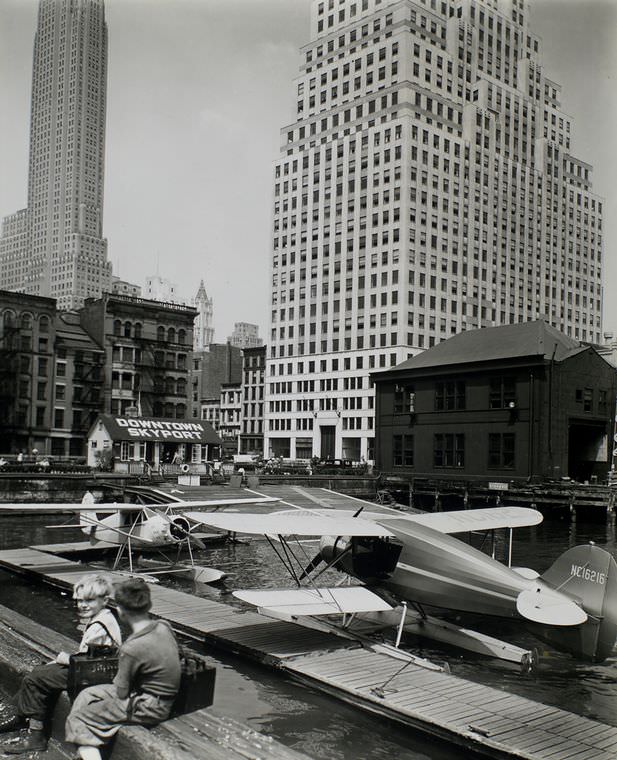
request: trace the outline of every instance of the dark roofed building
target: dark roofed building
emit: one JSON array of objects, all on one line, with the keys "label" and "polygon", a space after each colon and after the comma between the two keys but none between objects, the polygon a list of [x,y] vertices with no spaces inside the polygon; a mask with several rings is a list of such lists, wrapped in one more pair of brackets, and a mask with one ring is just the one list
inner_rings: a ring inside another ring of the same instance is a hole
[{"label": "dark roofed building", "polygon": [[541,320],[527,323],[463,332],[389,370],[372,375],[376,388],[376,465],[381,471],[438,478],[480,478],[490,480],[539,479],[569,477],[579,480],[604,479],[611,466],[616,384],[615,370],[593,347],[576,342]]}]

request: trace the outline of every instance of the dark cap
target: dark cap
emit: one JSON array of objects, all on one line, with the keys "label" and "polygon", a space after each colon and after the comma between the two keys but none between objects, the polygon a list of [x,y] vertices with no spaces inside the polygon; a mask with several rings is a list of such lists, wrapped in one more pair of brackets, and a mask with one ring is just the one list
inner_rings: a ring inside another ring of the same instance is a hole
[{"label": "dark cap", "polygon": [[132,578],[115,586],[114,598],[118,606],[132,612],[147,612],[151,607],[151,596],[149,587],[144,580],[137,578]]}]

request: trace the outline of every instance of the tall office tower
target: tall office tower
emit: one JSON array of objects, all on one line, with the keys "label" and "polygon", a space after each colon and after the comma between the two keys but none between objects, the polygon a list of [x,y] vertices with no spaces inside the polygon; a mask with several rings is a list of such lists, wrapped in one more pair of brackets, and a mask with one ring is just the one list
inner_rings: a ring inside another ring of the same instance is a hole
[{"label": "tall office tower", "polygon": [[213,299],[208,296],[202,279],[196,295],[191,303],[198,311],[194,327],[194,351],[207,351],[214,340],[213,311]]},{"label": "tall office tower", "polygon": [[107,242],[102,235],[107,64],[107,34],[103,0],[40,0],[33,63],[27,208],[5,218],[0,236],[0,288],[56,298],[60,309],[79,308],[87,297],[96,297],[111,288],[111,264],[107,259]]},{"label": "tall office tower", "polygon": [[311,42],[303,48],[300,74],[295,81],[296,121],[282,130],[282,153],[275,166],[271,328],[266,385],[265,453],[294,457],[326,455],[373,459],[373,394],[368,375],[464,329],[544,318],[574,338],[598,342],[601,334],[602,202],[591,190],[591,167],[571,154],[572,120],[560,109],[560,86],[546,77],[539,38],[529,28],[527,0],[312,0]]}]

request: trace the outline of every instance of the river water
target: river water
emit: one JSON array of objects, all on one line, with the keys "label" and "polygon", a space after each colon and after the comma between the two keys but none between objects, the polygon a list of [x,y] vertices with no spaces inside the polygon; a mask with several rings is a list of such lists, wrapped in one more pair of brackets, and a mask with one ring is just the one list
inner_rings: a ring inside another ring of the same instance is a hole
[{"label": "river water", "polygon": [[[272,672],[238,658],[204,650],[217,666],[216,710],[233,717],[318,760],[391,760],[462,760],[470,755],[381,720]],[[447,662],[456,675],[617,726],[617,654],[600,665],[589,665],[546,649],[514,622],[483,622],[482,630],[525,648],[540,647],[541,655],[537,671],[523,676],[515,666],[441,646],[408,641],[410,650],[439,662]],[[234,589],[288,585],[288,578],[269,545],[261,538],[209,547],[201,562],[226,571],[227,579],[216,586],[196,586],[175,579],[172,584],[180,589],[222,601],[239,604],[230,594]],[[547,520],[538,527],[515,530],[513,564],[543,572],[566,549],[591,540],[617,557],[614,520],[592,523]],[[75,615],[71,600],[64,594],[32,585],[24,580],[0,571],[0,603],[14,608],[68,635],[74,635]],[[0,517],[0,548],[80,539],[80,534],[49,530],[45,527],[59,518],[32,518]],[[461,620],[464,625],[472,627],[469,620]]]}]

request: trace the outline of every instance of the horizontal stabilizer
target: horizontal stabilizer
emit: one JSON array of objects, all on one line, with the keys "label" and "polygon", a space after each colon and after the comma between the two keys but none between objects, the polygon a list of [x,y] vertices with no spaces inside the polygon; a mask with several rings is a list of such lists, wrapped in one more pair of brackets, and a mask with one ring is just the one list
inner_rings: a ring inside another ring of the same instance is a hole
[{"label": "horizontal stabilizer", "polygon": [[524,578],[531,580],[535,580],[539,578],[539,573],[531,568],[521,567],[512,567],[511,569],[519,575]]},{"label": "horizontal stabilizer", "polygon": [[296,589],[251,591],[247,590],[233,592],[236,597],[265,611],[290,616],[306,616],[391,610],[391,606],[374,593],[363,587],[307,588]]},{"label": "horizontal stabilizer", "polygon": [[516,606],[519,614],[530,621],[547,625],[560,626],[575,626],[586,622],[588,616],[583,609],[573,601],[569,600],[564,594],[538,586],[535,588],[522,591],[517,598]]},{"label": "horizontal stabilizer", "polygon": [[303,512],[264,514],[213,513],[187,512],[183,515],[192,521],[231,532],[262,535],[339,536],[370,536],[385,537],[393,535],[386,528],[366,520],[339,515],[338,511],[332,511],[331,515],[322,514],[311,514]]}]

